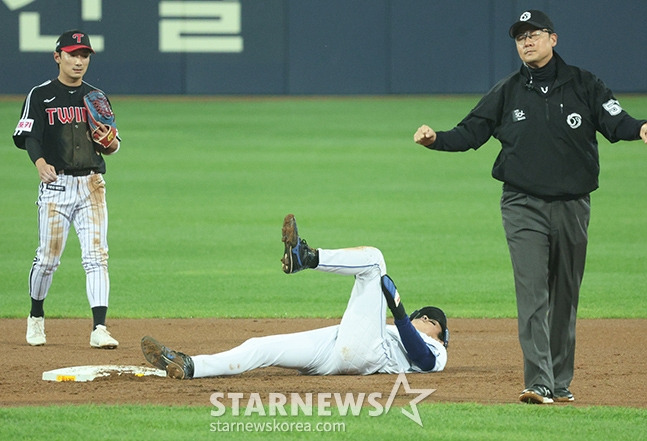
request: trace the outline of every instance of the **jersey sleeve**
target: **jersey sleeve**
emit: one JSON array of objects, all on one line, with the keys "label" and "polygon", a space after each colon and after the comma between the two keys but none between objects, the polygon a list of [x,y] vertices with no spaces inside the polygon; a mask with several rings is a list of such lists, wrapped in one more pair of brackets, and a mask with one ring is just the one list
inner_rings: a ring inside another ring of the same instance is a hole
[{"label": "jersey sleeve", "polygon": [[495,130],[500,121],[501,109],[503,105],[503,88],[505,81],[504,79],[489,91],[457,126],[448,131],[437,131],[437,140],[427,148],[434,150],[455,152],[462,151],[466,151],[472,149],[476,150],[486,143],[495,132]]},{"label": "jersey sleeve", "polygon": [[35,138],[31,137],[24,137],[24,147],[27,151],[32,162],[35,164],[39,158],[44,158],[45,156],[41,143],[36,140]]},{"label": "jersey sleeve", "polygon": [[638,120],[629,115],[622,107],[619,101],[615,97],[610,89],[599,79],[592,75],[592,89],[591,93],[592,97],[591,104],[596,121],[596,130],[600,132],[608,141],[613,143],[622,140],[630,141],[640,139],[640,128],[647,120]]},{"label": "jersey sleeve", "polygon": [[44,127],[44,112],[42,104],[42,99],[39,99],[38,86],[30,91],[23,104],[21,115],[13,134],[14,145],[21,149],[26,149],[25,143],[26,137],[32,137],[42,144],[42,135]]}]

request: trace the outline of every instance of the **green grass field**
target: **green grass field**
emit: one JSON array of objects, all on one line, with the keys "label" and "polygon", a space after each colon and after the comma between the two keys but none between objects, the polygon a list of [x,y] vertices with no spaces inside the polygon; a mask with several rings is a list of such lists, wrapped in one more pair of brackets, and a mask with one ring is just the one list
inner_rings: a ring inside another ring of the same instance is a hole
[{"label": "green grass field", "polygon": [[[406,305],[432,303],[443,307],[450,317],[515,317],[516,311],[510,264],[499,213],[500,184],[489,176],[499,146],[494,139],[477,151],[453,154],[430,151],[412,142],[413,131],[424,122],[439,130],[452,128],[479,99],[473,96],[447,97],[240,98],[180,98],[112,97],[122,140],[122,151],[107,160],[111,293],[110,317],[341,317],[350,286],[348,280],[306,271],[297,282],[280,271],[280,226],[285,213],[296,213],[301,234],[314,246],[330,248],[373,244],[381,249]],[[647,188],[647,146],[637,141],[611,145],[600,136],[601,188],[593,194],[589,254],[580,303],[580,318],[646,318],[647,308],[644,296],[647,283],[647,204],[644,199]],[[569,408],[539,409],[529,406],[423,405],[432,439],[560,439],[568,428],[579,427],[568,439],[639,439],[644,433],[645,410],[609,408]],[[10,140],[23,99],[0,99],[0,178],[1,211],[0,224],[0,318],[25,317],[28,312],[27,276],[37,243],[36,207],[38,176],[26,153],[15,148]],[[37,420],[50,440],[63,433],[66,439],[80,439],[90,429],[100,439],[178,439],[189,432],[194,440],[222,435],[209,432],[209,409],[144,407],[79,406],[30,409],[0,409],[0,434],[2,439],[38,439],[26,426]],[[46,307],[47,317],[89,317],[78,240],[72,231]],[[340,438],[367,439],[383,434],[421,435],[418,426],[399,424],[396,414],[380,418],[352,418],[351,428]],[[635,117],[647,117],[647,97],[623,96],[620,103]],[[302,433],[287,433],[281,439],[309,438]],[[97,424],[107,430],[97,434]]]}]

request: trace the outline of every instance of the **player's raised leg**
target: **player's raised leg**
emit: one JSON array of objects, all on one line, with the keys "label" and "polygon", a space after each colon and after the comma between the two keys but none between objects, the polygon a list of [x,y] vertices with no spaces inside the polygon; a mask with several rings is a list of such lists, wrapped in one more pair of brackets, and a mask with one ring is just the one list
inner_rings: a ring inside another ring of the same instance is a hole
[{"label": "player's raised leg", "polygon": [[319,249],[320,262],[317,270],[339,274],[353,276],[354,282],[349,300],[340,324],[334,352],[338,358],[339,366],[345,370],[339,373],[372,374],[387,365],[390,351],[386,337],[386,304],[381,288],[381,278],[386,272],[386,265],[381,251],[373,247],[358,247],[333,250]]},{"label": "player's raised leg", "polygon": [[348,303],[341,322],[333,351],[338,367],[337,373],[367,374],[375,371],[384,366],[389,350],[385,341],[385,326],[386,304],[381,289],[381,278],[386,272],[386,265],[381,251],[373,247],[360,247],[337,249],[311,249],[299,235],[294,215],[290,214],[285,217],[282,231],[285,250],[283,260],[283,269],[287,274],[306,268],[312,268],[320,271],[352,276],[355,280]]}]

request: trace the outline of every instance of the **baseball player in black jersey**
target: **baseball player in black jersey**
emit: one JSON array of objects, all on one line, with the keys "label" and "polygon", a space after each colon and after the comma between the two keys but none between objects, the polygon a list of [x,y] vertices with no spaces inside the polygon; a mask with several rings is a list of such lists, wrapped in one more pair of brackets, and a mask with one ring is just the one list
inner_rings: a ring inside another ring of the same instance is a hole
[{"label": "baseball player in black jersey", "polygon": [[31,298],[31,310],[28,318],[26,338],[29,345],[38,346],[46,344],[43,306],[64,249],[70,226],[73,225],[78,235],[82,252],[82,264],[86,273],[86,289],[93,316],[94,325],[90,337],[90,346],[97,348],[116,348],[119,344],[110,334],[105,325],[109,293],[107,228],[108,224],[104,176],[106,169],[103,156],[116,152],[121,144],[118,135],[109,143],[100,144],[94,139],[104,139],[111,129],[101,123],[94,133],[89,130],[87,113],[83,99],[86,94],[97,89],[83,80],[93,53],[89,37],[80,30],[72,30],[62,34],[57,41],[53,57],[59,68],[58,76],[33,88],[26,97],[21,116],[13,136],[15,146],[27,151],[39,174],[40,182],[37,204],[38,208],[39,243],[29,276],[29,290]]},{"label": "baseball player in black jersey", "polygon": [[574,400],[570,387],[574,372],[575,326],[580,286],[584,271],[590,213],[590,194],[598,187],[599,161],[596,131],[612,142],[641,139],[647,144],[647,121],[634,119],[624,111],[612,92],[590,72],[566,64],[554,50],[558,40],[552,21],[542,11],[528,10],[509,29],[522,62],[521,68],[496,84],[454,129],[438,133],[425,124],[414,133],[414,141],[431,149],[443,151],[463,151],[480,148],[492,135],[501,142],[501,150],[493,166],[492,176],[503,182],[501,213],[513,267],[517,300],[519,337],[524,359],[525,388],[518,399],[525,402],[542,403]]}]

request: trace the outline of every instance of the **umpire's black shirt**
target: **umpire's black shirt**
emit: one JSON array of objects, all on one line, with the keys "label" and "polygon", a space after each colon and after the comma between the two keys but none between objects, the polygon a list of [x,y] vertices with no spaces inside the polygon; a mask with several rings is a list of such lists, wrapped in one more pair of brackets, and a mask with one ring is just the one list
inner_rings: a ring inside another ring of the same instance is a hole
[{"label": "umpire's black shirt", "polygon": [[531,70],[523,64],[519,71],[500,81],[483,97],[472,111],[451,131],[437,132],[437,140],[427,148],[445,151],[463,151],[480,148],[492,135],[501,142],[502,148],[493,166],[492,177],[505,183],[503,187],[548,199],[572,199],[590,193],[598,187],[599,161],[596,130],[611,142],[639,139],[640,128],[646,121],[635,120],[624,110],[604,83],[589,72],[566,64],[558,54],[554,53],[556,74],[553,84],[541,86],[533,82]]}]

